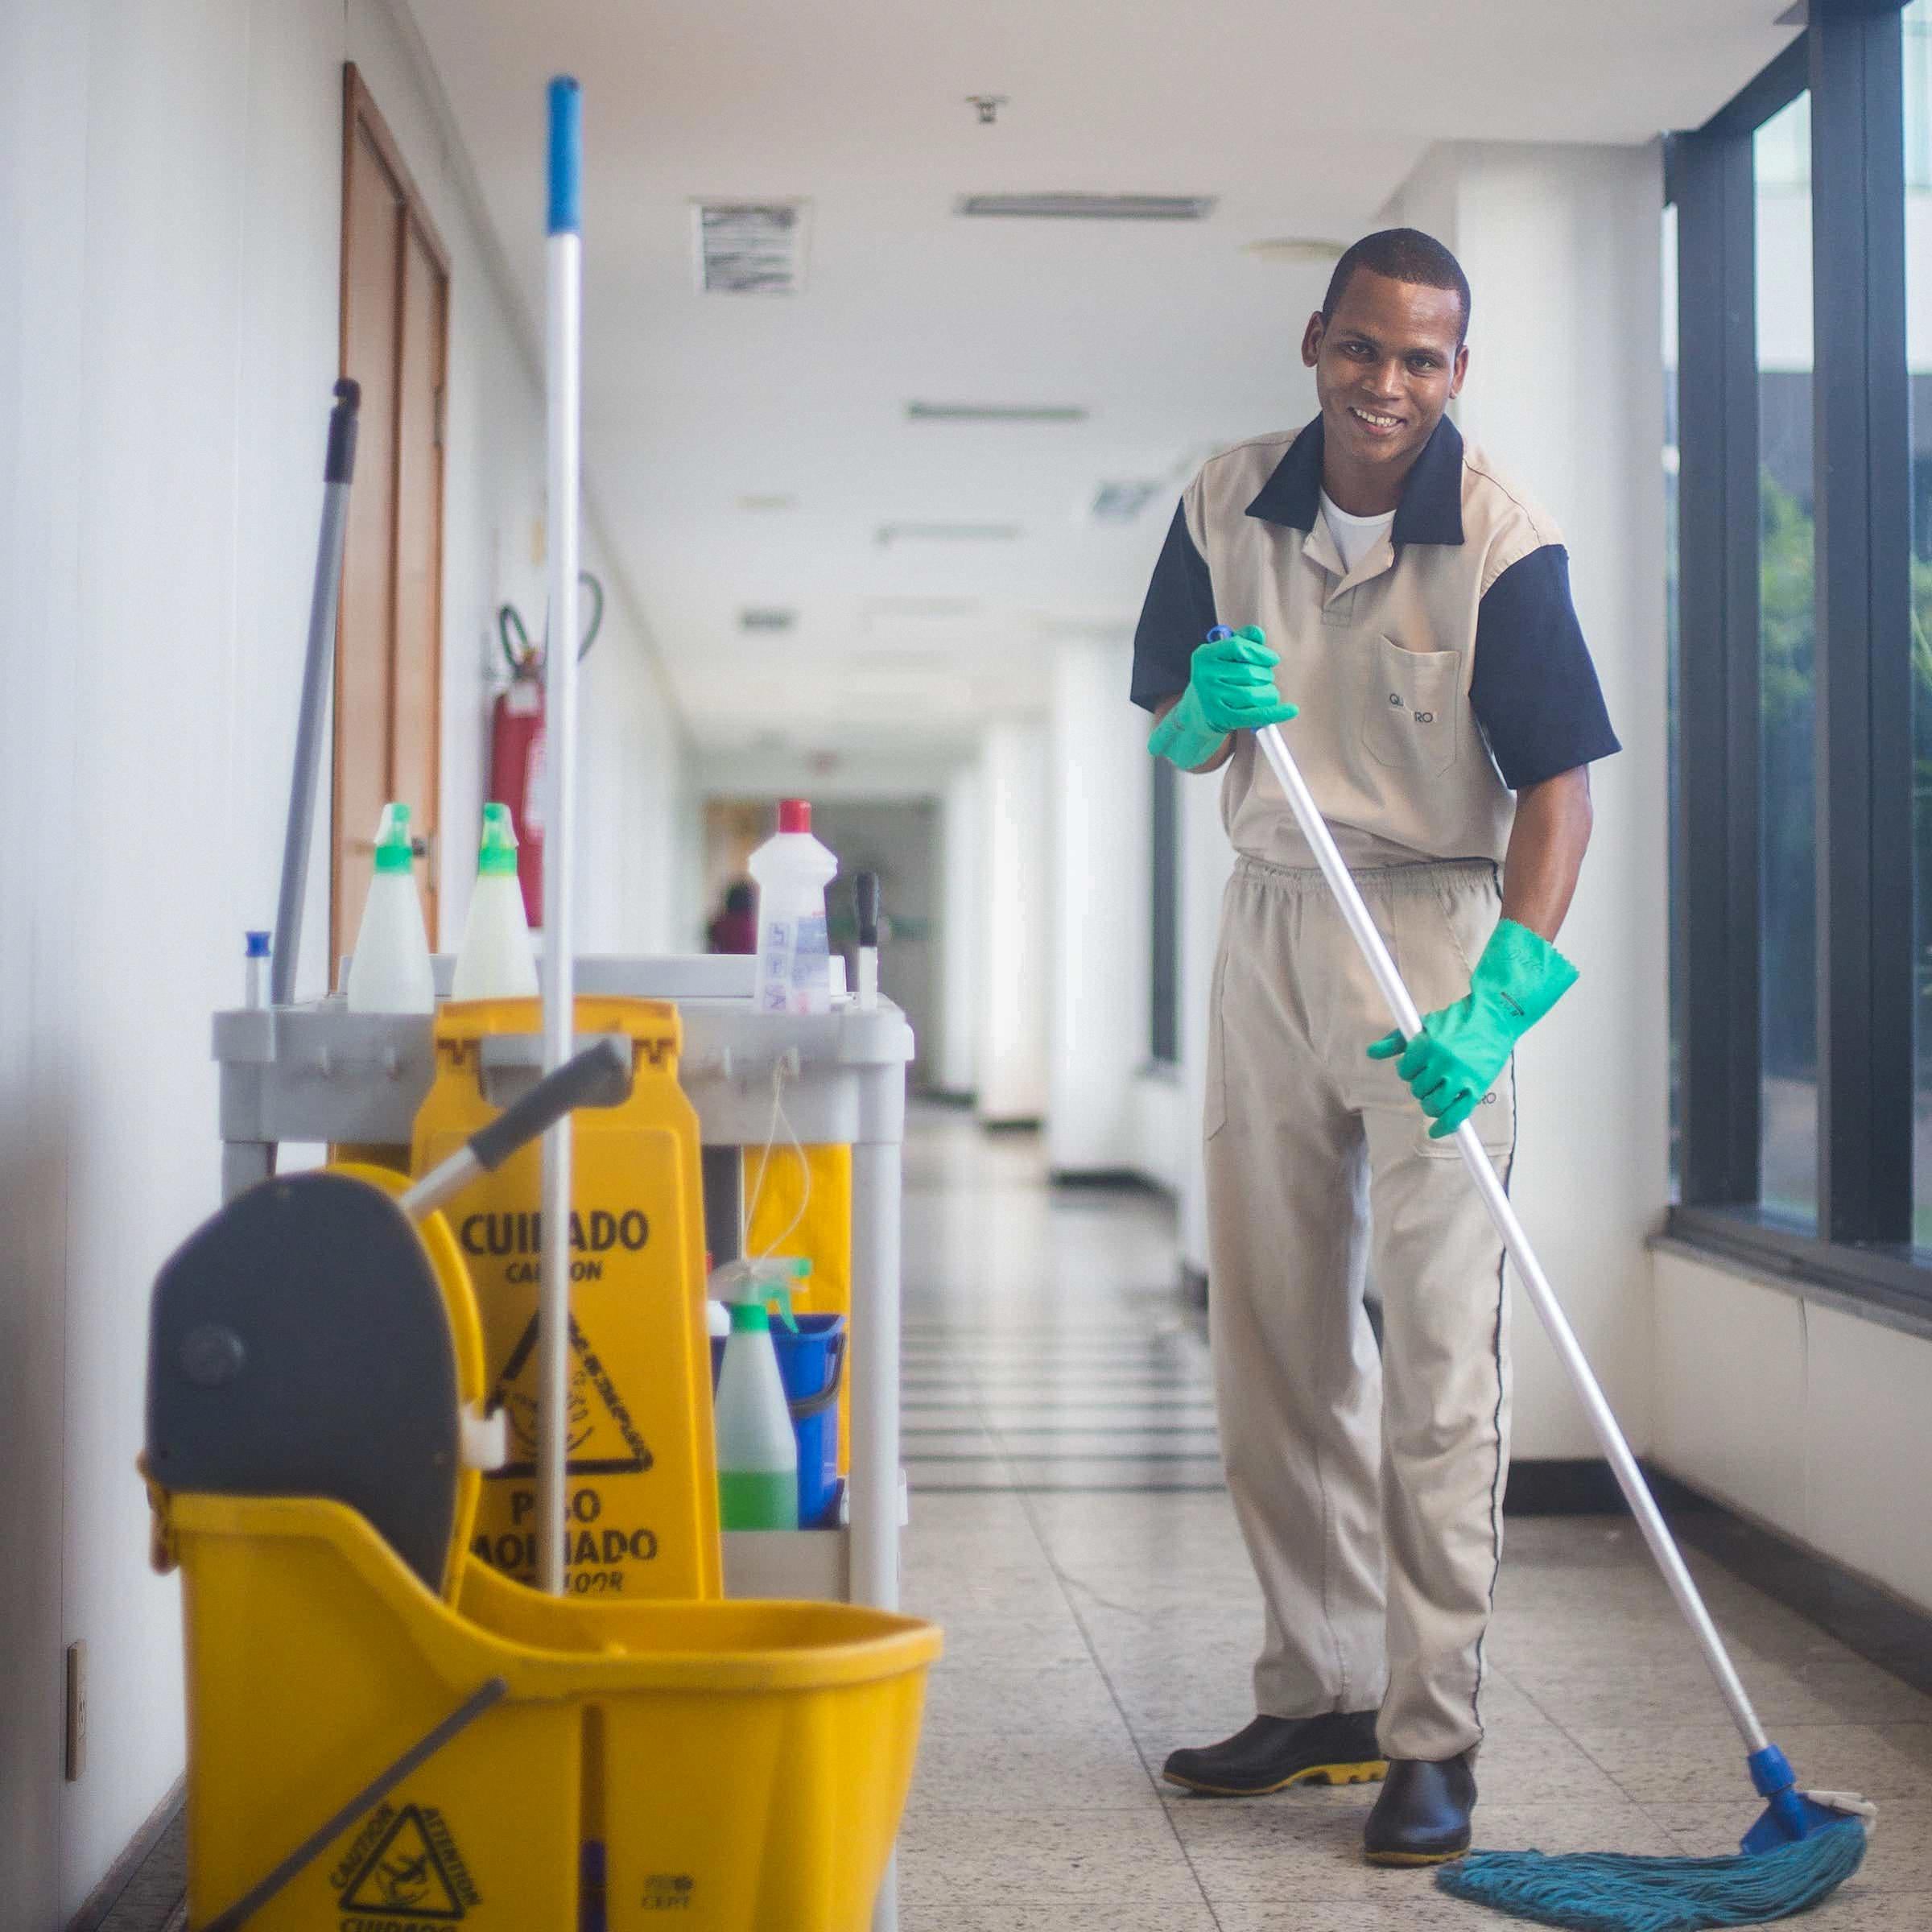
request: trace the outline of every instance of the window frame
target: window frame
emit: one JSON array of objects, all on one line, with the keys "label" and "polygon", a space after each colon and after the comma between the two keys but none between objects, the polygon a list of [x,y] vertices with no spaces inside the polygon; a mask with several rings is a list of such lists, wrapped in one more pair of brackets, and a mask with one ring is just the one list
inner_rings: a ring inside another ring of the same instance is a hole
[{"label": "window frame", "polygon": [[[1932,1254],[1912,1248],[1913,1081],[1913,1028],[1909,398],[1905,332],[1903,0],[1812,0],[1806,29],[1704,126],[1669,141],[1666,192],[1678,207],[1679,617],[1673,978],[1681,1083],[1680,1199],[1668,1217],[1672,1236],[1736,1259],[1921,1315],[1932,1307]],[[1759,472],[1753,136],[1761,125],[1810,92],[1813,238],[1818,1085],[1818,1212],[1814,1230],[1761,1205],[1761,940]]]}]

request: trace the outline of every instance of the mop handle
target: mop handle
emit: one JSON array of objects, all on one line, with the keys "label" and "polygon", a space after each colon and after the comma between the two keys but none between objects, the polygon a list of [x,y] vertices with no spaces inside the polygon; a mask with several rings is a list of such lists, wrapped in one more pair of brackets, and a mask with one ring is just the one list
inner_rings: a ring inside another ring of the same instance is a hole
[{"label": "mop handle", "polygon": [[353,475],[360,398],[359,385],[345,378],[335,385],[325,461],[323,514],[314,576],[270,970],[270,1001],[285,1006],[294,1001],[316,799],[333,652],[349,497]]},{"label": "mop handle", "polygon": [[[576,80],[559,76],[549,88],[547,332],[547,474],[550,638],[563,643],[546,653],[547,816],[544,828],[544,1069],[549,1074],[565,1064],[574,1045],[574,782],[577,720],[577,619],[580,373],[580,250],[581,95]],[[539,1585],[551,1595],[566,1589],[565,1551],[571,1341],[569,1233],[572,1157],[572,1125],[568,1115],[547,1130],[544,1138],[539,1331],[539,1391],[536,1470]]]},{"label": "mop handle", "polygon": [[[1768,1740],[1731,1659],[1589,1363],[1471,1122],[1466,1120],[1455,1132],[1455,1145],[1581,1402],[1619,1484],[1670,1589],[1699,1642],[1740,1733],[1752,1753],[1764,1749]],[[1278,726],[1269,724],[1253,734],[1274,773],[1353,935],[1406,1039],[1421,1031],[1421,1018]]]}]

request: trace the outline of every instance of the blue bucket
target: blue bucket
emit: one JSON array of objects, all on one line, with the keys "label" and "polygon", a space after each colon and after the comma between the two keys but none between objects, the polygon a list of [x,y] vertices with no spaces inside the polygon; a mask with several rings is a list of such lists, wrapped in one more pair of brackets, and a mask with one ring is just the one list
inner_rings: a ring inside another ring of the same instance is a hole
[{"label": "blue bucket", "polygon": [[842,1314],[799,1315],[795,1334],[774,1321],[771,1334],[798,1442],[800,1528],[826,1527],[836,1523],[840,1491],[839,1460],[840,1406],[847,1344],[847,1317]]}]

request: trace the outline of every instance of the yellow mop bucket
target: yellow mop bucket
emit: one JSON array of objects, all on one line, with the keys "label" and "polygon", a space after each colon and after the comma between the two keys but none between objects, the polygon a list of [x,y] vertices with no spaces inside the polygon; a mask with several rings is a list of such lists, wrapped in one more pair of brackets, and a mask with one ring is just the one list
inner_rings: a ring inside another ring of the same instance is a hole
[{"label": "yellow mop bucket", "polygon": [[266,1180],[212,1216],[163,1265],[151,1300],[146,1455],[159,1563],[183,1571],[188,1717],[189,1905],[192,1932],[399,1932],[435,1923],[494,1932],[614,1932],[678,1922],[715,1932],[865,1932],[908,1788],[936,1629],[881,1612],[836,1604],[608,1602],[537,1596],[461,1553],[476,1492],[471,1451],[494,1453],[464,1418],[482,1383],[482,1353],[472,1288],[437,1209],[507,1164],[568,1106],[621,1106],[633,1083],[630,1053],[605,1043],[579,1055],[407,1189],[394,1176],[338,1170]]},{"label": "yellow mop bucket", "polygon": [[354,1808],[305,1864],[246,1919],[259,1932],[400,1932],[433,1922],[487,1932],[575,1932],[584,1846],[602,1845],[604,1922],[613,1932],[675,1923],[712,1932],[865,1932],[914,1769],[926,1671],[940,1648],[932,1625],[851,1605],[768,1603],[616,1604],[540,1596],[468,1560],[458,1606],[440,1601],[344,1505],[316,1500],[182,1495],[162,1501],[163,1534],[184,1571],[190,1744],[188,1801],[190,1928],[209,1928],[389,1768],[458,1718],[461,1727],[378,1797]]}]

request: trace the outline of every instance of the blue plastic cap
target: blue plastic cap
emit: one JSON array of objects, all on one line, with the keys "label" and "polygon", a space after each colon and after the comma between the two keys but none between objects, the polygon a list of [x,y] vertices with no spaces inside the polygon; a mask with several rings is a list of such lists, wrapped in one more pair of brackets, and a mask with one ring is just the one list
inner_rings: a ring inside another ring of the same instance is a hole
[{"label": "blue plastic cap", "polygon": [[246,957],[250,959],[266,959],[270,956],[270,934],[266,931],[250,931],[246,933]]},{"label": "blue plastic cap", "polygon": [[552,235],[580,233],[581,122],[581,91],[578,83],[569,76],[559,76],[549,84],[548,231]]},{"label": "blue plastic cap", "polygon": [[1768,1744],[1763,1750],[1750,1754],[1747,1761],[1755,1788],[1760,1795],[1769,1798],[1794,1785],[1794,1773],[1783,1752],[1776,1744]]},{"label": "blue plastic cap", "polygon": [[1208,633],[1205,641],[1212,642],[1222,641],[1232,637],[1233,634],[1229,627],[1216,624]]}]

